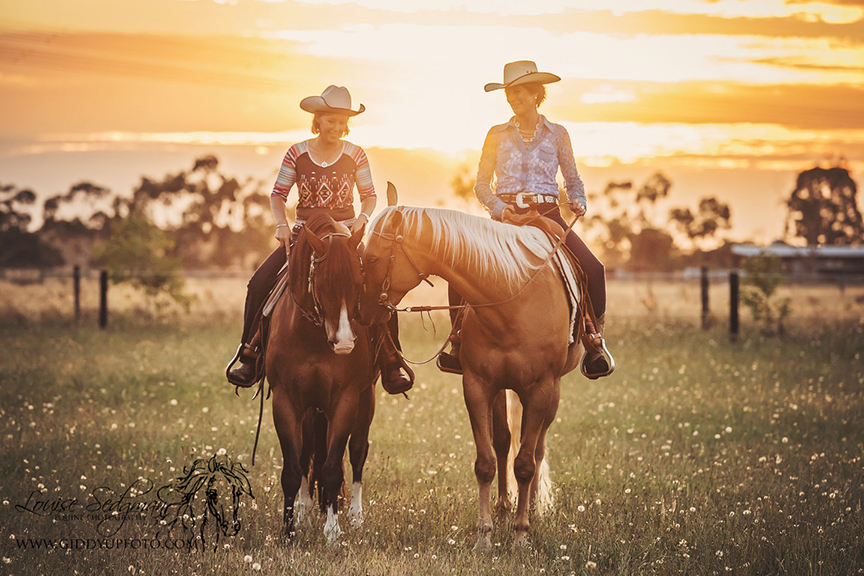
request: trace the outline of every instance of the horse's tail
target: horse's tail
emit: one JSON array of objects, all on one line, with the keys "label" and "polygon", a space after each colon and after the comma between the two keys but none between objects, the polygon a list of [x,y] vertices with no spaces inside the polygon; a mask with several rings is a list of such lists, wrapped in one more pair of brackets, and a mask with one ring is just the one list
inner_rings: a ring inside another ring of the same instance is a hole
[{"label": "horse's tail", "polygon": [[[518,498],[518,487],[514,472],[514,462],[520,448],[521,440],[521,431],[523,408],[517,394],[511,390],[506,390],[507,406],[507,421],[511,434],[511,445],[508,454],[507,472],[508,476],[508,490],[511,501],[515,504]],[[538,487],[535,503],[536,512],[541,515],[551,509],[553,502],[553,495],[548,458],[548,447],[547,445],[544,459],[538,464],[536,473],[537,477]]]}]

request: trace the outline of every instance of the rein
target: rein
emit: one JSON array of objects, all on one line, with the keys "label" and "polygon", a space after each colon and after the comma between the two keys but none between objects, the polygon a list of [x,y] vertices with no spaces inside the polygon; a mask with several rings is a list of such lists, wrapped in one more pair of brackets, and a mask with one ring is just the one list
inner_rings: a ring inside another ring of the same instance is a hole
[{"label": "rein", "polygon": [[[421,313],[442,310],[457,310],[460,317],[465,313],[466,309],[497,306],[510,302],[520,295],[543,269],[550,263],[555,254],[564,243],[568,234],[578,219],[577,215],[570,223],[542,264],[538,267],[525,283],[513,294],[507,298],[496,302],[481,304],[441,305],[435,306],[427,305],[398,308],[390,302],[388,291],[391,283],[391,278],[396,252],[396,245],[401,246],[404,256],[420,280],[427,282],[430,286],[434,286],[428,278],[429,274],[421,271],[411,258],[409,253],[404,246],[404,238],[402,231],[404,224],[404,218],[400,221],[399,228],[393,234],[375,230],[370,233],[392,242],[386,275],[382,283],[382,291],[379,297],[379,304],[392,313],[403,312],[411,313],[416,312]],[[405,357],[403,353],[394,347],[402,358],[407,362],[414,365],[424,365],[436,359],[445,349],[454,331],[459,324],[458,320],[454,323],[450,334],[436,353],[428,359],[421,361],[413,361]],[[386,337],[392,338],[388,332]],[[401,211],[402,206],[396,209]]]}]

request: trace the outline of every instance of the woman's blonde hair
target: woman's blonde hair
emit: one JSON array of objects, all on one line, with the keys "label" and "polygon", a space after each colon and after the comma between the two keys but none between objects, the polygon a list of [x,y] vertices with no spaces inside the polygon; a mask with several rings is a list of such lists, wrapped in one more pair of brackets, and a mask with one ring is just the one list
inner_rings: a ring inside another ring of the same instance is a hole
[{"label": "woman's blonde hair", "polygon": [[[316,135],[320,133],[320,117],[329,114],[326,112],[321,112],[319,113],[315,113],[312,120],[311,132]],[[346,127],[342,137],[347,136],[350,132],[350,128],[346,121]]]}]

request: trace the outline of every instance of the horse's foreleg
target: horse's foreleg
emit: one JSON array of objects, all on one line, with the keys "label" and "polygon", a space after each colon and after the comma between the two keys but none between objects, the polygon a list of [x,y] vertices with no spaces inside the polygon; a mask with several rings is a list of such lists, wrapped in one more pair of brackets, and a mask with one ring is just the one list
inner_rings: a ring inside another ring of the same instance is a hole
[{"label": "horse's foreleg", "polygon": [[538,440],[535,454],[536,468],[530,491],[531,498],[530,503],[531,507],[537,514],[542,515],[551,508],[553,499],[552,486],[550,477],[548,461],[546,457],[545,441],[548,428],[544,428]]},{"label": "horse's foreleg", "polygon": [[554,418],[558,403],[558,389],[552,381],[548,383],[538,383],[527,398],[522,397],[523,411],[524,418],[520,450],[514,461],[514,471],[518,487],[518,497],[516,514],[514,546],[524,546],[529,544],[527,537],[531,496],[531,488],[537,468],[538,459],[537,448],[538,442]]},{"label": "horse's foreleg", "polygon": [[327,512],[327,519],[323,530],[329,544],[335,543],[341,534],[338,519],[338,499],[344,481],[343,458],[349,435],[353,427],[356,413],[358,399],[357,394],[346,393],[338,400],[335,410],[329,419],[327,456],[322,471],[322,479],[324,486],[325,505]]},{"label": "horse's foreleg", "polygon": [[313,412],[307,412],[303,419],[303,440],[300,457],[300,464],[302,472],[301,486],[297,494],[295,502],[295,522],[299,525],[308,517],[313,505],[311,492],[314,487],[314,479],[310,484],[310,466],[312,463],[313,452],[315,437],[315,426],[316,414]]},{"label": "horse's foreleg", "polygon": [[507,413],[507,404],[508,400],[506,392],[502,390],[495,398],[492,409],[492,441],[497,461],[497,495],[496,511],[500,517],[505,515],[511,507],[508,491],[508,471],[507,466],[511,440],[511,432],[508,424]]},{"label": "horse's foreleg", "polygon": [[301,486],[303,473],[300,463],[300,448],[302,440],[302,427],[299,415],[281,389],[277,387],[273,392],[273,414],[275,427],[279,438],[283,457],[283,467],[281,477],[281,483],[284,497],[283,522],[283,535],[290,539],[294,537],[294,520],[295,498]]},{"label": "horse's foreleg", "polygon": [[491,484],[495,474],[495,462],[491,439],[491,420],[492,396],[487,390],[484,382],[466,373],[463,379],[463,388],[466,405],[468,411],[477,453],[475,464],[475,475],[477,479],[479,496],[478,517],[478,538],[475,549],[480,550],[491,550],[491,540],[492,522],[490,506]]},{"label": "horse's foreleg", "polygon": [[362,480],[363,470],[368,454],[369,444],[368,439],[369,431],[374,412],[374,388],[370,386],[367,390],[361,393],[354,429],[349,440],[349,455],[352,468],[352,494],[351,501],[348,511],[348,519],[351,526],[356,528],[362,525],[363,519]]}]

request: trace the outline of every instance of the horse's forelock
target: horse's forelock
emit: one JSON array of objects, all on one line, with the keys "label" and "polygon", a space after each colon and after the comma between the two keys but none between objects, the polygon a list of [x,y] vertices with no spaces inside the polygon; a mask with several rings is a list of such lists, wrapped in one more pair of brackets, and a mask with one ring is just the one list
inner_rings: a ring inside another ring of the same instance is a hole
[{"label": "horse's forelock", "polygon": [[334,236],[329,239],[330,244],[326,258],[316,265],[316,276],[315,281],[323,305],[327,307],[326,301],[336,305],[343,300],[349,307],[353,305],[352,299],[357,298],[362,282],[362,278],[357,251],[350,246],[347,238],[343,236]]}]

